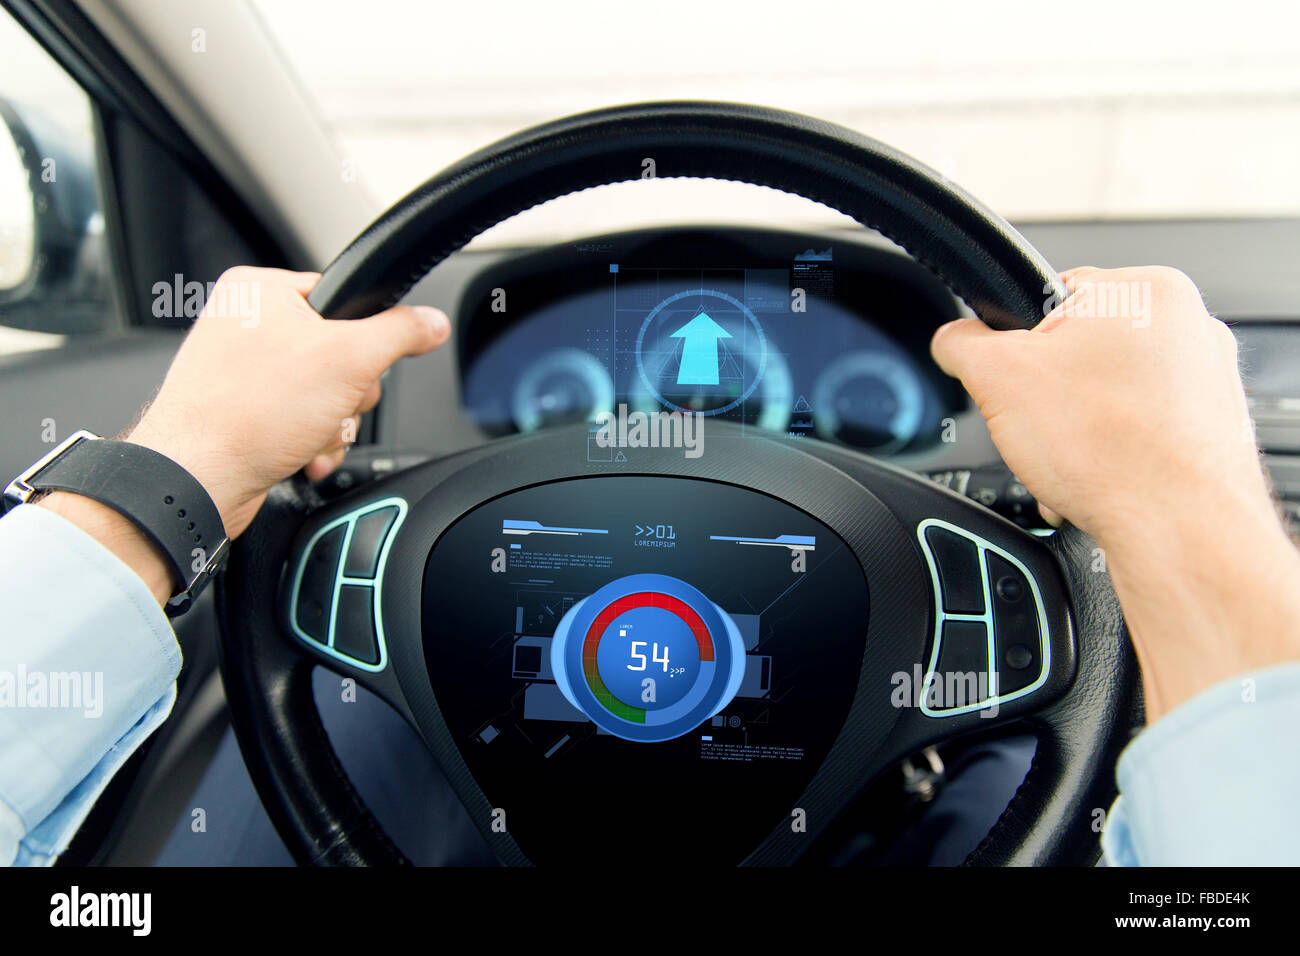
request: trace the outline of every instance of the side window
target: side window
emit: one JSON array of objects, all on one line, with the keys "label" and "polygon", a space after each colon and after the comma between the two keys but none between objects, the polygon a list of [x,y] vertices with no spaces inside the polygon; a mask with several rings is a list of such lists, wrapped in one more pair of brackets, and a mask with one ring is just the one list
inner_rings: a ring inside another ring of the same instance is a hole
[{"label": "side window", "polygon": [[6,66],[0,73],[0,355],[58,346],[68,337],[96,333],[121,325],[110,271],[96,158],[96,123],[90,97],[15,20],[0,10],[0,58]]}]

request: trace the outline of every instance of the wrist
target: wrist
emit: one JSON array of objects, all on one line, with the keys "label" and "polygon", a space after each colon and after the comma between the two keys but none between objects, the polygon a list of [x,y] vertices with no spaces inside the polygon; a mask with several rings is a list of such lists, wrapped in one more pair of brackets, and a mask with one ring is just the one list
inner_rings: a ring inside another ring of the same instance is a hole
[{"label": "wrist", "polygon": [[228,461],[223,461],[216,449],[203,447],[202,443],[187,441],[183,436],[187,433],[185,428],[171,428],[156,422],[148,414],[122,439],[150,449],[168,458],[184,469],[199,482],[216,507],[228,536],[234,524],[234,518],[244,506],[246,496],[242,494],[236,481],[232,480],[238,469]]},{"label": "wrist", "polygon": [[1220,681],[1251,671],[1300,658],[1300,554],[1288,537],[1271,500],[1245,496],[1216,500],[1163,518],[1152,516],[1124,533],[1101,542],[1143,672],[1149,722]]},{"label": "wrist", "polygon": [[176,589],[170,566],[162,552],[130,521],[113,509],[90,498],[70,492],[51,491],[33,504],[52,512],[76,525],[120,559],[142,579],[160,605],[165,605]]}]

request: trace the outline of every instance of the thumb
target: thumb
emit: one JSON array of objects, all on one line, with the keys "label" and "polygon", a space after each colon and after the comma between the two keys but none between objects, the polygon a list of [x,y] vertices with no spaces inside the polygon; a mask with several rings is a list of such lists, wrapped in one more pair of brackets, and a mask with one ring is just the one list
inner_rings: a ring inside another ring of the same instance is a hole
[{"label": "thumb", "polygon": [[947,374],[965,382],[971,376],[978,376],[980,369],[987,366],[991,351],[1000,336],[1004,334],[992,329],[979,319],[970,318],[951,321],[936,329],[931,341],[931,353],[936,363]]},{"label": "thumb", "polygon": [[438,309],[426,306],[395,306],[370,317],[339,323],[341,330],[350,340],[350,345],[372,365],[376,377],[400,357],[422,355],[441,345],[449,337],[450,325],[446,315]]}]

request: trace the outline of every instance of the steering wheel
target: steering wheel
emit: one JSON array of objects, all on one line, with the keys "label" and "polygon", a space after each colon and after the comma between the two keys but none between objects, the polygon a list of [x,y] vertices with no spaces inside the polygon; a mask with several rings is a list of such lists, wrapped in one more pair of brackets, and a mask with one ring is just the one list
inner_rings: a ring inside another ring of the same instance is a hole
[{"label": "steering wheel", "polygon": [[[1138,676],[1119,605],[1090,538],[1069,525],[1041,539],[928,480],[840,447],[764,435],[705,419],[703,455],[643,446],[617,455],[586,425],[501,440],[400,472],[325,504],[300,475],[278,486],[233,550],[221,584],[222,670],[235,733],[257,792],[293,856],[301,864],[404,864],[405,860],[359,797],[333,753],[312,698],[310,671],[320,664],[382,695],[417,729],[498,858],[505,864],[573,863],[650,850],[696,861],[774,865],[795,862],[879,772],[921,747],[1011,721],[1031,727],[1039,746],[1022,787],[968,862],[979,864],[1089,864],[1099,856],[1096,814],[1115,798],[1114,763],[1142,714]],[[650,158],[658,176],[739,180],[794,193],[830,206],[895,240],[997,329],[1032,328],[1047,298],[1067,295],[1053,269],[1011,226],[941,176],[885,145],[835,125],[774,109],[684,101],[607,109],[552,122],[499,141],[430,179],[371,224],[325,271],[309,300],[327,319],[356,319],[393,305],[432,267],[490,226],[541,202],[599,185],[641,178]]]}]

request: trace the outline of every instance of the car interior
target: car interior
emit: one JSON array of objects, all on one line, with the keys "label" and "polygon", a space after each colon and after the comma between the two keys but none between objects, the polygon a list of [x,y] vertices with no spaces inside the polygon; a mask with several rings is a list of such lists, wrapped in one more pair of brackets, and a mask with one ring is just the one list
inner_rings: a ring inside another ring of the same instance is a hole
[{"label": "car interior", "polygon": [[[240,264],[323,273],[309,301],[326,318],[346,322],[400,301],[444,309],[454,330],[447,346],[394,365],[341,468],[321,482],[285,481],[235,546],[220,581],[174,625],[185,658],[173,715],[111,782],[59,865],[199,863],[179,849],[206,777],[233,775],[283,862],[387,865],[410,862],[586,863],[669,840],[702,865],[1096,864],[1097,832],[1075,824],[1115,798],[1114,761],[1143,717],[1140,681],[1113,590],[1088,568],[1093,544],[1075,529],[1054,530],[999,455],[975,403],[929,356],[935,328],[972,315],[997,328],[1028,328],[1071,265],[1171,264],[1189,275],[1237,338],[1260,449],[1287,518],[1300,532],[1300,300],[1293,277],[1300,222],[1294,182],[1272,211],[1243,204],[1110,212],[997,209],[871,126],[848,127],[792,98],[764,106],[764,83],[702,82],[706,96],[614,95],[583,85],[580,107],[521,92],[518,106],[446,91],[447,155],[400,146],[405,115],[427,107],[396,97],[344,131],[370,143],[372,165],[399,151],[383,200],[364,186],[367,158],[321,110],[368,62],[359,56],[322,87],[285,27],[311,8],[267,0],[0,0],[0,342],[1,474],[14,476],[78,428],[120,434],[151,398],[218,276]],[[361,746],[318,703],[341,688],[387,714]],[[1300,81],[1291,73],[1257,108],[1278,110],[1294,171]],[[415,743],[383,781],[366,775],[399,723]],[[988,675],[988,684],[929,697],[932,680],[952,670]],[[1012,148],[997,163],[1008,180],[1036,175]]]}]

